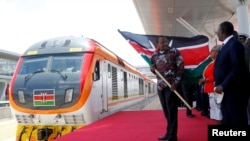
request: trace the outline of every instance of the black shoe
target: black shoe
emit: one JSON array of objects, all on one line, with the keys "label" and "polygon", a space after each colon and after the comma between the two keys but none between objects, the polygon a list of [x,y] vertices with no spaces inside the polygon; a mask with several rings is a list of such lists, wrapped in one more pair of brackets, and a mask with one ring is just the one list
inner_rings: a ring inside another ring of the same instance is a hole
[{"label": "black shoe", "polygon": [[208,116],[208,113],[204,112],[201,112],[201,116]]},{"label": "black shoe", "polygon": [[204,117],[208,117],[206,118],[210,119],[210,114],[208,114]]},{"label": "black shoe", "polygon": [[167,140],[168,138],[168,136],[164,135],[166,136],[162,136],[158,137],[158,140]]},{"label": "black shoe", "polygon": [[166,141],[177,141],[177,137],[172,137],[174,138],[170,138]]},{"label": "black shoe", "polygon": [[194,108],[198,111],[201,111],[201,108]]},{"label": "black shoe", "polygon": [[169,139],[166,141],[177,141],[177,139]]},{"label": "black shoe", "polygon": [[196,116],[192,114],[187,114],[188,119],[189,118],[192,118]]},{"label": "black shoe", "polygon": [[177,139],[169,139],[166,141],[177,141]]}]

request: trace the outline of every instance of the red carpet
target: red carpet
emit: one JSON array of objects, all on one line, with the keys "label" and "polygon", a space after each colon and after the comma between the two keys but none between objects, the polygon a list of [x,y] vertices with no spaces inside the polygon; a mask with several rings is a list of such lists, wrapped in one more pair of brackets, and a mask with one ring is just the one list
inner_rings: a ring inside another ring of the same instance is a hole
[{"label": "red carpet", "polygon": [[[161,135],[165,134],[166,122],[163,116],[163,112],[160,110],[151,110],[145,111],[125,111],[119,112],[111,116],[95,122],[81,129],[75,131],[56,140],[57,141],[67,141],[71,140],[78,141],[158,141],[157,137]],[[178,136],[178,141],[207,141],[207,124],[215,124],[215,121],[209,119],[205,117],[200,116],[200,114],[194,110],[193,112],[196,116],[193,118],[187,118],[185,114],[185,109],[179,109],[179,117]]]}]

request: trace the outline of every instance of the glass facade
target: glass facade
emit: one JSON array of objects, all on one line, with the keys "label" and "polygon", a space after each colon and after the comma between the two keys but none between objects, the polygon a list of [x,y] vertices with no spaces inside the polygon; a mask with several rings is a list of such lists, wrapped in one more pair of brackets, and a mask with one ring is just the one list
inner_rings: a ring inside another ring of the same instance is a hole
[{"label": "glass facade", "polygon": [[6,59],[0,58],[0,75],[12,76],[14,72],[15,68],[17,64],[17,61],[14,61]]},{"label": "glass facade", "polygon": [[0,50],[0,83],[0,102],[5,102],[5,104],[0,105],[0,107],[5,105],[7,104],[8,106],[8,103],[6,103],[8,99],[8,94],[7,90],[15,69],[18,61],[18,56],[21,56],[13,53],[7,52],[3,50]]}]

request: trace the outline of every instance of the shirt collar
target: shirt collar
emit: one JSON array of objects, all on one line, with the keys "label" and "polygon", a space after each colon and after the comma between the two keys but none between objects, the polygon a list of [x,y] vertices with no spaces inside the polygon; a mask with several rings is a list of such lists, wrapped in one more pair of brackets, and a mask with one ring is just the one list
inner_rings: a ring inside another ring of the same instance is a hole
[{"label": "shirt collar", "polygon": [[231,35],[227,37],[223,42],[224,46],[233,36],[234,35]]}]

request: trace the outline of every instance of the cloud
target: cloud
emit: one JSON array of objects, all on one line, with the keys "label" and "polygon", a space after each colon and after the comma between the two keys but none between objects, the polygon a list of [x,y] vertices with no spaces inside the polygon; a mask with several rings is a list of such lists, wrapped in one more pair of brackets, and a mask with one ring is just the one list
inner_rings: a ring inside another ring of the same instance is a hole
[{"label": "cloud", "polygon": [[135,52],[132,48],[121,36],[117,31],[117,29],[125,30],[137,33],[143,33],[144,31],[134,7],[132,1],[124,0],[4,0],[0,1],[0,15],[1,19],[0,28],[0,38],[3,39],[2,44],[0,48],[10,51],[16,52],[21,54],[31,45],[38,41],[59,36],[82,35],[96,40],[114,52],[121,55],[121,57],[128,61],[133,61],[131,64],[144,63],[144,60],[139,56],[134,55],[131,57],[131,52]]}]

